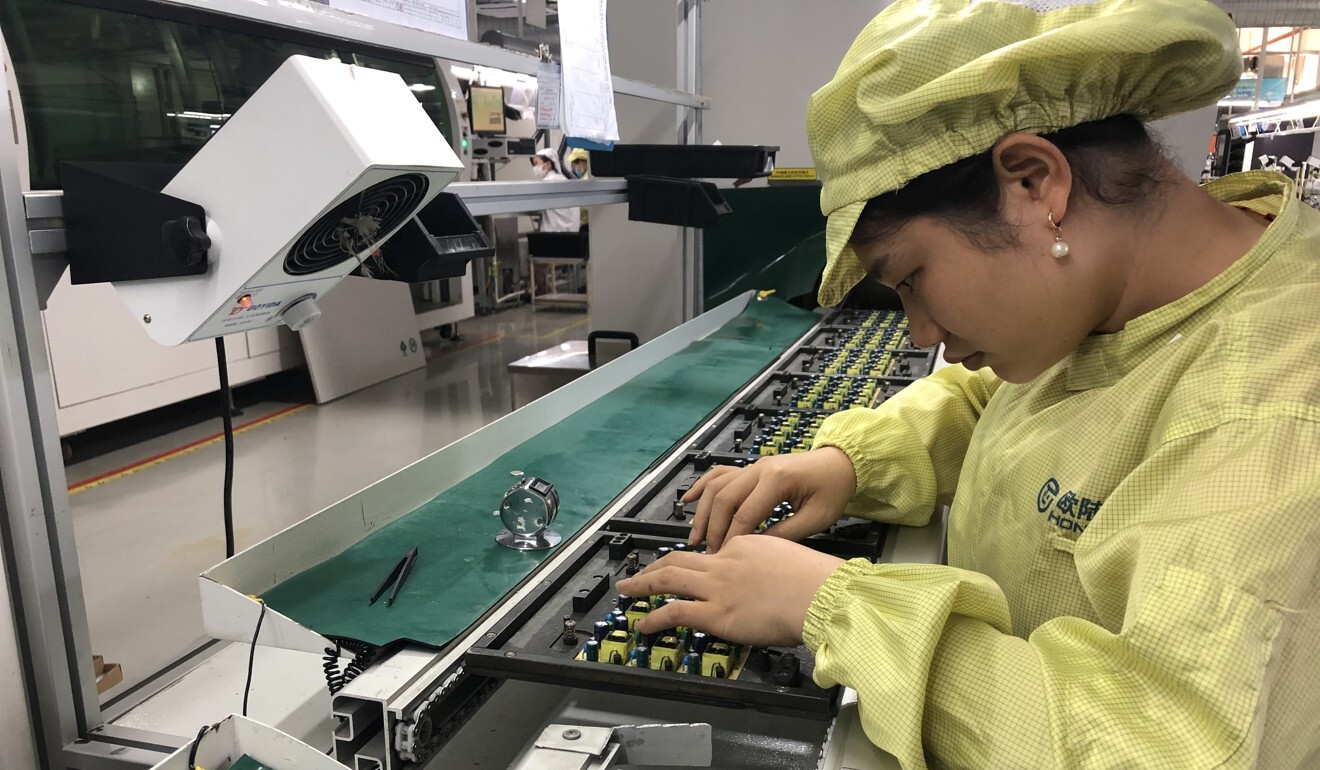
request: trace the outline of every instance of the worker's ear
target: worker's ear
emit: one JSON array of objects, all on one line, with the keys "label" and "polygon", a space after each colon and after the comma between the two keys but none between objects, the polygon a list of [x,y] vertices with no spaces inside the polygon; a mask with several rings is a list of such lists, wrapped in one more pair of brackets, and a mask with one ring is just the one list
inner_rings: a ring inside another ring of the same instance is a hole
[{"label": "worker's ear", "polygon": [[1069,196],[1073,182],[1070,165],[1061,150],[1051,142],[1034,134],[1017,133],[1002,137],[993,147],[991,155],[992,165],[1002,193],[1002,203],[1006,216],[1019,225],[1028,223],[1036,219],[1045,220],[1044,212],[1052,212],[1055,222],[1061,221],[1066,216]]}]

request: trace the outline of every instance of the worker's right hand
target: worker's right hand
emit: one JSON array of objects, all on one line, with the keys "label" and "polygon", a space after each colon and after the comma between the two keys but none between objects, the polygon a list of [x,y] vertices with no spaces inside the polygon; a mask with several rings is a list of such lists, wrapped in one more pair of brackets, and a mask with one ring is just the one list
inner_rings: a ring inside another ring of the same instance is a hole
[{"label": "worker's right hand", "polygon": [[787,501],[794,507],[794,514],[764,532],[796,541],[823,531],[838,521],[856,489],[856,474],[848,455],[836,447],[824,447],[803,453],[765,457],[746,467],[716,466],[698,480],[683,498],[684,503],[699,500],[689,540],[694,545],[706,540],[708,553],[716,553],[729,538],[750,533],[769,517],[775,505]]}]

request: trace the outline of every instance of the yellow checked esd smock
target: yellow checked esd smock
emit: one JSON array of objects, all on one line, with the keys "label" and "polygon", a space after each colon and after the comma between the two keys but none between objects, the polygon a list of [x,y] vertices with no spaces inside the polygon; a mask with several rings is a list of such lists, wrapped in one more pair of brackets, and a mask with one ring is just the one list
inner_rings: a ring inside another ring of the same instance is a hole
[{"label": "yellow checked esd smock", "polygon": [[1251,171],[1212,182],[1207,191],[1238,206],[1277,216],[1255,247],[1203,288],[1132,321],[1119,333],[1088,338],[1078,350],[1027,385],[1003,384],[988,370],[943,369],[874,410],[853,409],[827,419],[815,443],[845,450],[857,468],[858,490],[849,512],[904,524],[924,524],[936,502],[951,502],[947,566],[848,562],[833,573],[813,600],[804,628],[821,685],[843,683],[858,690],[862,724],[870,740],[912,769],[927,765],[986,768],[1320,768],[1320,272],[1320,214],[1295,201],[1283,176]]}]

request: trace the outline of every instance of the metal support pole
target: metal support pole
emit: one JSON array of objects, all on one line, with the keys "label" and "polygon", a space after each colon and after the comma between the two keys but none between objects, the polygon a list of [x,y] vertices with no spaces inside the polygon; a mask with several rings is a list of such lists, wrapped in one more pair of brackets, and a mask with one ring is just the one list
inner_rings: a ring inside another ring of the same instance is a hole
[{"label": "metal support pole", "polygon": [[63,767],[63,748],[102,722],[92,665],[90,642],[55,412],[55,398],[39,309],[39,298],[28,237],[24,199],[20,188],[16,128],[8,102],[0,99],[0,257],[4,268],[0,278],[0,476],[6,516],[0,522],[0,544],[5,550],[25,681],[41,766]]},{"label": "metal support pole", "polygon": [[[701,0],[677,0],[677,88],[691,94],[701,94]],[[700,230],[684,227],[681,232],[683,269],[683,321],[687,321],[704,311],[703,262],[702,240]],[[677,109],[678,132],[677,144],[702,144],[702,109],[680,105]]]}]

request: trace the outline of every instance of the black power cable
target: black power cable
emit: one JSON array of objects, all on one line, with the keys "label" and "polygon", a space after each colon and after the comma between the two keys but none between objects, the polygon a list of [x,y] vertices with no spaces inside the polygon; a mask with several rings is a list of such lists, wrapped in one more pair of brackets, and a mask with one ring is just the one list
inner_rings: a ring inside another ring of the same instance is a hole
[{"label": "black power cable", "polygon": [[253,676],[255,652],[262,624],[267,607],[266,602],[259,600],[261,607],[260,612],[252,640],[249,657],[246,682],[244,688],[244,694],[242,706],[242,715],[247,717],[250,691]]},{"label": "black power cable", "polygon": [[226,558],[232,557],[235,552],[232,494],[234,467],[234,442],[231,394],[228,376],[224,339],[221,335],[215,338],[220,385],[220,392],[225,442],[225,464],[223,493],[224,525],[226,544]]},{"label": "black power cable", "polygon": [[196,765],[196,757],[199,745],[205,734],[211,729],[211,725],[204,725],[197,734],[191,745],[188,756],[188,770],[197,770]]}]

